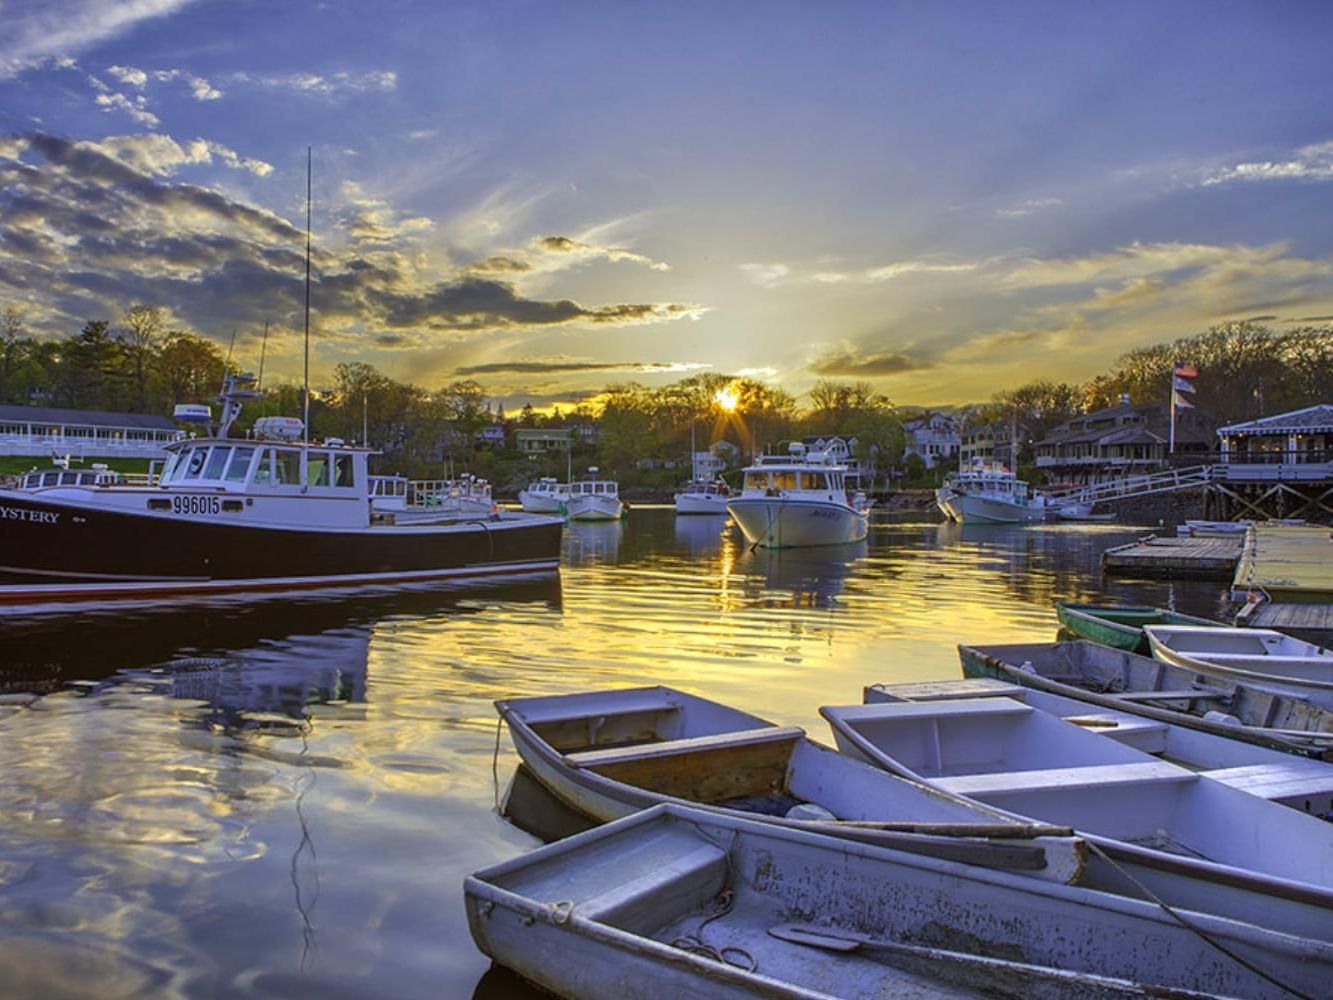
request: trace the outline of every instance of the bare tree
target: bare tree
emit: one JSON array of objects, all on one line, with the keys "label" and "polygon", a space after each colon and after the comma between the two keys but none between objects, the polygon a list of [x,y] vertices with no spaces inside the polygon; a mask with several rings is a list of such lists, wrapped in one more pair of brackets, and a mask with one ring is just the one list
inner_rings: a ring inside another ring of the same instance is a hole
[{"label": "bare tree", "polygon": [[159,306],[136,304],[128,309],[122,319],[121,339],[129,355],[135,381],[138,409],[143,412],[147,403],[147,382],[150,366],[150,359],[165,328],[165,310]]},{"label": "bare tree", "polygon": [[11,386],[11,376],[19,353],[19,341],[23,333],[24,323],[22,310],[12,305],[6,307],[0,321],[0,336],[3,336],[3,344],[0,344],[0,403],[10,402]]}]

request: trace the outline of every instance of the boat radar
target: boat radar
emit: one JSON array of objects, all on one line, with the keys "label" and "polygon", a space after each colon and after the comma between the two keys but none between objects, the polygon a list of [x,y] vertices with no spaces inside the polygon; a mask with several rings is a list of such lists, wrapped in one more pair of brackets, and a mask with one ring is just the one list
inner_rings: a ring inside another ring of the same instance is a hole
[{"label": "boat radar", "polygon": [[189,423],[208,424],[212,418],[211,408],[204,404],[178,404],[174,407],[173,419],[179,422]]}]

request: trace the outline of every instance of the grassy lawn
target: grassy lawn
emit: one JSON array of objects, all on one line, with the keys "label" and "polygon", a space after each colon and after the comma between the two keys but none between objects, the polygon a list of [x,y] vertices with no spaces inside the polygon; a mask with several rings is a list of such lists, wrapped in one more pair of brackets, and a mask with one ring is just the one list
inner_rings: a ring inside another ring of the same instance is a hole
[{"label": "grassy lawn", "polygon": [[[148,473],[149,459],[114,457],[90,457],[82,461],[76,459],[71,461],[71,469],[90,469],[93,463],[103,463],[113,470],[124,473]],[[27,456],[0,456],[0,475],[12,475],[24,473],[34,468],[44,469],[53,467],[51,457]]]}]

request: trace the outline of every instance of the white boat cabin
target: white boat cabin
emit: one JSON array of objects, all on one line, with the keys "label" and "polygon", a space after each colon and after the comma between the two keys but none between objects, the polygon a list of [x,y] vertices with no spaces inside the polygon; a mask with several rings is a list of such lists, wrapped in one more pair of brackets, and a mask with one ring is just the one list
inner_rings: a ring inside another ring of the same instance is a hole
[{"label": "white boat cabin", "polygon": [[846,497],[846,467],[834,463],[822,453],[798,451],[801,446],[794,445],[790,456],[760,456],[754,465],[744,469],[743,495],[779,496],[795,493],[819,494],[825,496]]},{"label": "white boat cabin", "polygon": [[618,485],[615,481],[592,480],[581,480],[570,483],[568,495],[571,499],[583,496],[603,496],[607,498],[618,498]]},{"label": "white boat cabin", "polygon": [[202,487],[226,492],[364,498],[370,495],[367,462],[368,450],[337,445],[278,441],[204,439],[173,446],[158,481],[159,486],[169,489]]}]

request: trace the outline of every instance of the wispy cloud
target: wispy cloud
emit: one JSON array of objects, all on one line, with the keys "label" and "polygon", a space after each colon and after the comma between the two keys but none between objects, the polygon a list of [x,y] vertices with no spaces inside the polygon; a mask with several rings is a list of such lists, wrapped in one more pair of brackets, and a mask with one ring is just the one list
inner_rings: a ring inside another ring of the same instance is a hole
[{"label": "wispy cloud", "polygon": [[391,92],[397,88],[398,79],[395,71],[379,70],[359,73],[341,72],[327,75],[305,72],[269,75],[240,72],[231,74],[226,78],[232,83],[249,85],[307,95],[336,99],[361,94]]},{"label": "wispy cloud", "polygon": [[192,0],[135,0],[113,3],[102,0],[43,0],[39,3],[17,4],[8,3],[3,6],[4,29],[0,33],[0,78],[11,76],[40,64],[48,58],[65,59],[129,31],[142,21],[169,15],[188,5]]},{"label": "wispy cloud", "polygon": [[614,262],[629,262],[641,264],[658,271],[670,271],[670,265],[633,251],[619,248],[596,246],[563,236],[546,236],[533,240],[533,248],[544,253],[571,257],[583,260],[605,259]]},{"label": "wispy cloud", "polygon": [[1057,197],[1042,197],[1024,201],[1013,207],[996,209],[996,215],[1002,218],[1012,219],[1025,217],[1035,212],[1064,204],[1063,200]]},{"label": "wispy cloud", "polygon": [[94,100],[97,106],[108,112],[122,111],[141,124],[156,128],[161,122],[157,115],[148,109],[146,99],[142,94],[131,97],[119,92],[99,93]]},{"label": "wispy cloud", "polygon": [[232,149],[214,141],[198,138],[187,142],[183,145],[168,135],[151,133],[139,135],[111,136],[96,142],[84,142],[77,145],[103,152],[141,172],[157,176],[168,176],[174,174],[178,167],[189,165],[209,165],[216,159],[231,169],[245,170],[258,176],[266,176],[272,172],[273,166],[262,160],[242,156]]},{"label": "wispy cloud", "polygon": [[745,263],[739,267],[757,285],[767,288],[801,285],[877,285],[911,275],[952,274],[973,272],[980,266],[974,263],[952,262],[930,259],[896,261],[860,268],[838,269],[801,267],[784,262]]},{"label": "wispy cloud", "polygon": [[1235,182],[1253,182],[1290,180],[1323,181],[1333,180],[1333,140],[1298,148],[1285,159],[1258,160],[1227,165],[1208,174],[1202,182],[1205,187]]},{"label": "wispy cloud", "polygon": [[469,365],[457,368],[455,374],[466,376],[489,374],[553,374],[603,372],[623,372],[665,374],[684,373],[709,369],[711,364],[688,362],[608,362],[559,358],[496,362]]}]

